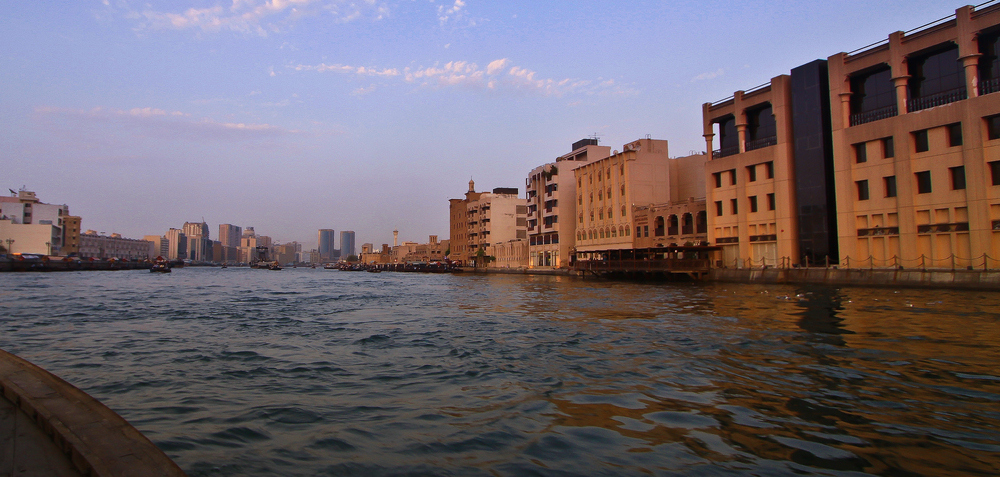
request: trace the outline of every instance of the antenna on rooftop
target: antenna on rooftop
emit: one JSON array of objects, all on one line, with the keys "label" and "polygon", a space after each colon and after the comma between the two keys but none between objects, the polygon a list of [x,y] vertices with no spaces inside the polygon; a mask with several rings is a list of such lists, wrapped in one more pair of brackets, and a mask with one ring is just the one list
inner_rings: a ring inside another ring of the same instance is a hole
[{"label": "antenna on rooftop", "polygon": [[596,132],[588,138],[593,139],[599,143],[600,139],[600,138],[597,132]]}]

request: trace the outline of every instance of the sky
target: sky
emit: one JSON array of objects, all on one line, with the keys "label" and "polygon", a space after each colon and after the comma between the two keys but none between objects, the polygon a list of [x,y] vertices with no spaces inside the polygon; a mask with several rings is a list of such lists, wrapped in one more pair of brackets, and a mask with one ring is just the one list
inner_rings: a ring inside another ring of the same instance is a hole
[{"label": "sky", "polygon": [[296,241],[315,248],[317,229],[355,230],[358,243],[392,243],[392,230],[399,229],[400,241],[426,242],[430,234],[448,238],[448,198],[462,198],[472,178],[478,191],[523,186],[530,170],[570,151],[572,142],[595,135],[612,150],[644,136],[668,140],[671,157],[703,151],[701,105],[752,88],[805,63],[864,46],[949,15],[962,4],[920,0],[810,2],[798,0],[606,1],[356,0],[59,0],[43,2],[2,2],[0,16],[0,190],[27,188],[46,203],[67,204],[86,229],[138,238],[205,219],[215,239],[221,222],[249,227],[282,243]]}]

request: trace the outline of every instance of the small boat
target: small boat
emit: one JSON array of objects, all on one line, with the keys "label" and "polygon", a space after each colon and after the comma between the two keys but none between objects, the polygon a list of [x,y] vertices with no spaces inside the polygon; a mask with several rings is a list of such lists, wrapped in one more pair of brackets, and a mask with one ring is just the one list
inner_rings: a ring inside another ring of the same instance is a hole
[{"label": "small boat", "polygon": [[161,256],[157,256],[153,264],[150,269],[150,272],[167,273],[171,273],[171,268],[168,261]]},{"label": "small boat", "polygon": [[267,266],[268,270],[282,270],[282,268],[278,263],[277,261],[274,261]]}]

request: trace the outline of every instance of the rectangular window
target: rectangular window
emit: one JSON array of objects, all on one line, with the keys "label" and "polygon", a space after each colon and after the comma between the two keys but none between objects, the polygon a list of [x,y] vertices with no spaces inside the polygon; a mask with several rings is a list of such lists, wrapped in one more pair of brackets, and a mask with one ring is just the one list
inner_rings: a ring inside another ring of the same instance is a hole
[{"label": "rectangular window", "polygon": [[920,194],[931,193],[932,189],[931,184],[931,175],[930,171],[922,171],[915,174],[917,182],[918,193]]},{"label": "rectangular window", "polygon": [[869,189],[867,180],[862,180],[860,181],[856,181],[857,195],[859,201],[864,201],[869,200]]},{"label": "rectangular window", "polygon": [[885,158],[890,158],[894,157],[894,142],[893,137],[882,138],[883,156]]},{"label": "rectangular window", "polygon": [[991,140],[1000,139],[1000,115],[993,115],[985,118],[987,122],[987,127],[988,139]]},{"label": "rectangular window", "polygon": [[731,199],[731,213],[735,216],[738,212],[738,203],[737,199],[733,198],[735,199]]},{"label": "rectangular window", "polygon": [[750,213],[754,213],[758,211],[758,207],[757,196],[750,196],[749,199]]},{"label": "rectangular window", "polygon": [[733,169],[729,171],[730,173],[731,184],[729,185],[736,185],[737,182],[736,171],[737,170]]},{"label": "rectangular window", "polygon": [[716,216],[722,216],[723,214],[723,206],[722,201],[715,201],[716,212]]},{"label": "rectangular window", "polygon": [[867,162],[867,158],[866,143],[859,143],[852,146],[854,150],[855,158],[855,163],[863,163]]},{"label": "rectangular window", "polygon": [[649,237],[649,228],[648,226],[644,226],[643,228],[644,232],[644,237]]},{"label": "rectangular window", "polygon": [[768,206],[768,210],[773,212],[776,208],[775,194],[773,193],[768,193],[767,196]]},{"label": "rectangular window", "polygon": [[889,198],[897,196],[896,183],[896,176],[889,176],[885,177],[884,176],[885,197]]},{"label": "rectangular window", "polygon": [[722,173],[720,172],[716,172],[712,174],[715,182],[715,187],[718,188],[722,187]]},{"label": "rectangular window", "polygon": [[757,179],[756,169],[756,165],[749,165],[751,166],[747,166],[748,176],[748,181],[751,182],[755,182]]},{"label": "rectangular window", "polygon": [[949,142],[949,147],[954,147],[963,145],[962,130],[961,123],[954,123],[946,126],[948,134]]},{"label": "rectangular window", "polygon": [[769,161],[765,163],[766,175],[767,179],[773,179],[774,177],[774,166],[773,161]]},{"label": "rectangular window", "polygon": [[952,186],[952,190],[959,190],[966,189],[966,180],[965,175],[964,166],[957,166],[949,168],[951,178]]},{"label": "rectangular window", "polygon": [[1000,161],[993,161],[988,163],[991,173],[992,185],[997,186],[995,185],[1000,185]]},{"label": "rectangular window", "polygon": [[916,152],[925,152],[929,150],[928,130],[920,130],[912,133],[913,138]]}]

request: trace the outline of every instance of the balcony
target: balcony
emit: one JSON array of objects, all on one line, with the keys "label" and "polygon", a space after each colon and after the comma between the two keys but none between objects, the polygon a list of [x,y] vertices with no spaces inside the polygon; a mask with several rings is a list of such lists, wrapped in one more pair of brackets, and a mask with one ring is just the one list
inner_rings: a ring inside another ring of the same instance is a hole
[{"label": "balcony", "polygon": [[996,78],[992,79],[986,80],[980,82],[978,86],[979,88],[979,94],[982,95],[988,94],[1000,91],[1000,78]]},{"label": "balcony", "polygon": [[777,144],[777,136],[771,136],[745,141],[745,151],[749,152],[750,151],[767,147],[774,146]]},{"label": "balcony", "polygon": [[912,98],[907,101],[907,111],[914,112],[934,107],[943,105],[962,100],[967,99],[967,93],[966,88],[962,87],[956,89],[926,96]]},{"label": "balcony", "polygon": [[713,159],[716,159],[729,156],[739,154],[739,146],[731,146],[729,147],[723,148],[716,150],[712,151],[712,155]]},{"label": "balcony", "polygon": [[852,113],[850,116],[850,125],[855,126],[879,120],[897,116],[898,114],[898,109],[896,105],[891,105],[882,108],[856,113]]}]

